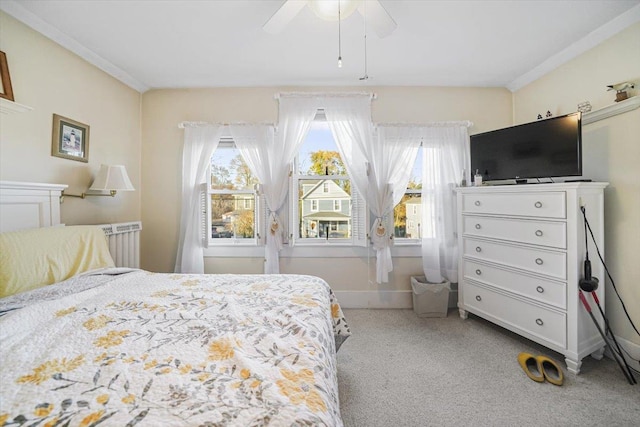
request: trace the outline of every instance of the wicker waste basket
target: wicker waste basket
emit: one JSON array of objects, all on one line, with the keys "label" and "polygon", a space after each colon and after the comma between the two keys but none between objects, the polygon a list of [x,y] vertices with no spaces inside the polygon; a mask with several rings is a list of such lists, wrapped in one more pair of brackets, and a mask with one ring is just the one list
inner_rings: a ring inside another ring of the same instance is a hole
[{"label": "wicker waste basket", "polygon": [[449,302],[449,294],[451,289],[451,285],[449,281],[438,283],[433,283],[427,282],[425,276],[411,276],[411,282],[413,293],[413,309],[418,317],[447,317]]}]

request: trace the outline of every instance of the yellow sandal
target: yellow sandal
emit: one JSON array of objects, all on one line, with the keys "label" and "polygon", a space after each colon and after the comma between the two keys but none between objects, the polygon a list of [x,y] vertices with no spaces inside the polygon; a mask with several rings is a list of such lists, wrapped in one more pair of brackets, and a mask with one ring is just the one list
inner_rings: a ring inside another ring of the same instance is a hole
[{"label": "yellow sandal", "polygon": [[544,379],[550,383],[559,386],[563,385],[564,377],[563,372],[559,365],[553,360],[545,356],[537,356],[536,358],[539,365],[543,374]]},{"label": "yellow sandal", "polygon": [[520,365],[528,377],[533,380],[537,382],[544,382],[545,378],[538,359],[534,356],[528,353],[520,353],[518,356],[518,361]]}]

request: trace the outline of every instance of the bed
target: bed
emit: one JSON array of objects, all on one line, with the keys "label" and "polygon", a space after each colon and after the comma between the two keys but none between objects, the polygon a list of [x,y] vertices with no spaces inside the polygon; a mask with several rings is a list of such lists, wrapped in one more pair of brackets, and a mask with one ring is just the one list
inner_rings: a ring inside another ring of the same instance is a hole
[{"label": "bed", "polygon": [[[46,270],[54,282],[0,298],[0,425],[76,426],[105,425],[192,426],[341,425],[337,383],[336,351],[350,333],[339,305],[328,284],[318,277],[299,275],[210,275],[162,274],[127,268],[115,268],[105,253],[109,249],[98,227],[53,227],[58,220],[56,190],[49,189],[51,202],[38,217],[37,230],[24,227],[24,212],[17,228],[3,221],[3,227],[13,230],[0,235],[3,276],[9,264],[20,264],[23,258],[46,256],[47,262],[31,261],[27,276]],[[0,216],[6,216],[7,192],[3,184]],[[38,242],[37,248],[22,249],[25,235]],[[70,260],[59,260],[61,252]],[[3,277],[3,286],[12,280]]]}]

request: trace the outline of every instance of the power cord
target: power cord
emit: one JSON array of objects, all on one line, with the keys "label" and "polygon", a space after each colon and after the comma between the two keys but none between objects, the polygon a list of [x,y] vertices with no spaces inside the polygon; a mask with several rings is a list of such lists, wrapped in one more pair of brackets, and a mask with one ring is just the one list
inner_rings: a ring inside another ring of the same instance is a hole
[{"label": "power cord", "polygon": [[[586,210],[583,205],[580,209],[583,215],[584,222],[591,236],[593,242],[596,249],[597,254],[603,266],[613,288],[622,306],[624,312],[631,325],[637,334],[640,336],[640,332],[635,325],[629,314],[623,301],[618,291],[614,281],[611,275],[601,254],[592,230],[586,216]],[[586,241],[586,235],[585,238]]]},{"label": "power cord", "polygon": [[[584,206],[581,206],[580,209],[583,215],[585,230],[585,241],[586,259],[588,262],[588,241],[587,230],[588,230],[594,244],[596,251],[615,292],[622,306],[624,312],[631,325],[637,334],[640,336],[640,334],[629,314],[612,277],[601,254],[592,230],[586,216],[586,210]],[[640,360],[633,358],[631,354],[625,349],[617,344],[617,340],[615,342],[617,349],[617,353],[624,361],[623,351],[627,356],[628,358],[640,364]],[[599,304],[597,304],[602,317],[604,320],[606,333],[611,335],[611,337],[615,340],[615,336],[603,311]],[[630,369],[637,373],[639,372],[627,365],[627,369]],[[612,348],[611,351],[616,352],[616,349]]]}]

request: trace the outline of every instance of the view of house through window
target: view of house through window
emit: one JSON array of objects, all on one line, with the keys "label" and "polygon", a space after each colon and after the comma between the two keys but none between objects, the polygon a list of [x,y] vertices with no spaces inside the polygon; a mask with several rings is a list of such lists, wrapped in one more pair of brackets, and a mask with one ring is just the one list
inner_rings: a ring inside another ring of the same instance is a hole
[{"label": "view of house through window", "polygon": [[423,227],[421,226],[422,218],[422,199],[421,195],[422,187],[422,148],[420,148],[412,169],[412,174],[404,195],[399,203],[394,207],[394,234],[396,238],[405,239],[418,239],[425,237]]},{"label": "view of house through window", "polygon": [[[295,230],[291,231],[296,239],[309,242],[319,239],[335,241],[345,241],[352,238],[354,221],[363,219],[354,218],[356,200],[352,200],[351,183],[326,120],[315,120],[298,153],[295,166],[294,186],[297,190],[297,206]],[[258,182],[232,141],[222,140],[211,158],[208,215],[209,238],[211,243],[238,242],[256,242],[258,209],[256,186]],[[419,239],[429,234],[428,227],[422,226],[422,147],[418,153],[406,191],[400,202],[394,209],[394,234],[397,239]]]},{"label": "view of house through window", "polygon": [[221,141],[211,158],[210,170],[211,174],[211,179],[209,191],[210,225],[211,233],[209,237],[215,240],[220,239],[255,239],[256,233],[256,193],[255,186],[258,182],[233,143],[228,141]]},{"label": "view of house through window", "polygon": [[298,197],[297,224],[296,239],[350,239],[352,235],[352,206],[351,183],[330,130],[326,121],[316,119],[313,123],[309,132],[299,151],[297,158],[296,170]]}]

